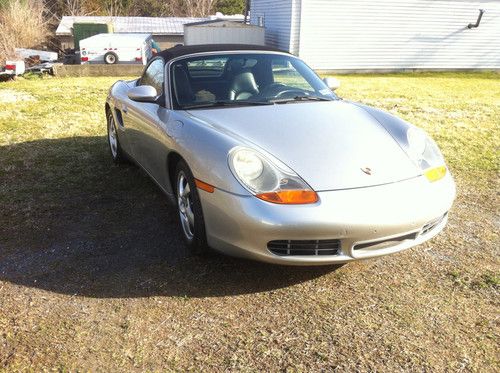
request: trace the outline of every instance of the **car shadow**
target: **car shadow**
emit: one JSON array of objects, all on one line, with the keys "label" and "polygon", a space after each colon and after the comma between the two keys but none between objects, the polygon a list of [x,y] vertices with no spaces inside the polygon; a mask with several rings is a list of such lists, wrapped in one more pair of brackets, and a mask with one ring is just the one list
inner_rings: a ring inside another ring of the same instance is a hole
[{"label": "car shadow", "polygon": [[212,297],[259,292],[286,287],[325,275],[338,267],[293,267],[275,266],[213,254],[206,257],[194,257],[184,247],[174,205],[169,205],[166,197],[143,172],[133,165],[116,166],[111,163],[105,137],[76,137],[72,138],[33,141],[0,147],[0,280],[59,293],[95,297],[146,297],[158,295],[189,297]]}]

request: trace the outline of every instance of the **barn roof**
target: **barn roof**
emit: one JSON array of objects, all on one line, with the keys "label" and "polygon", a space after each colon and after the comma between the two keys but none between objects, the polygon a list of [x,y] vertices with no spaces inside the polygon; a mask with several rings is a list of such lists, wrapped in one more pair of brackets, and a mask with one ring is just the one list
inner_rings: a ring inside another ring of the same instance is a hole
[{"label": "barn roof", "polygon": [[72,28],[74,23],[112,23],[114,32],[121,33],[148,33],[158,35],[182,35],[184,32],[183,28],[184,24],[203,21],[207,20],[207,18],[183,17],[120,17],[98,16],[63,16],[60,23],[57,28],[56,35],[60,36],[65,35],[72,35]]}]

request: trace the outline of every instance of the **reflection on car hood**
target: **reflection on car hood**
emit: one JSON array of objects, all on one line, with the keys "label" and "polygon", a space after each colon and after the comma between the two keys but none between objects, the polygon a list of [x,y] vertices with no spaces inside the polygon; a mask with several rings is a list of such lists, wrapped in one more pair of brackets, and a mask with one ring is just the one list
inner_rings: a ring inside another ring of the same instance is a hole
[{"label": "reflection on car hood", "polygon": [[299,175],[316,191],[364,187],[394,182],[417,176],[421,173],[399,145],[381,124],[362,108],[344,101],[297,103],[257,107],[246,107],[198,110],[190,110],[189,114],[221,131],[232,134],[263,149],[285,163]]}]

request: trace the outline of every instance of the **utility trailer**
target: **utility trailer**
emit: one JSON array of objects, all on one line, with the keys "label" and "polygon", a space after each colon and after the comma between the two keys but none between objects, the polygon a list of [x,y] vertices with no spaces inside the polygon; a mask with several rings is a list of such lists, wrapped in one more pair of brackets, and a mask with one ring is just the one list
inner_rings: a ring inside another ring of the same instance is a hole
[{"label": "utility trailer", "polygon": [[3,81],[15,78],[17,76],[21,75],[25,73],[25,65],[24,61],[20,60],[12,60],[10,61],[6,61],[4,66],[0,66],[0,81]]},{"label": "utility trailer", "polygon": [[244,24],[246,23],[220,19],[192,23],[184,24],[184,45],[191,45],[214,44],[242,44],[265,45],[265,31],[264,27],[253,25]]},{"label": "utility trailer", "polygon": [[103,64],[141,64],[145,65],[153,55],[152,48],[153,39],[151,34],[113,33],[97,34],[85,39],[80,40],[80,54],[81,64]]}]

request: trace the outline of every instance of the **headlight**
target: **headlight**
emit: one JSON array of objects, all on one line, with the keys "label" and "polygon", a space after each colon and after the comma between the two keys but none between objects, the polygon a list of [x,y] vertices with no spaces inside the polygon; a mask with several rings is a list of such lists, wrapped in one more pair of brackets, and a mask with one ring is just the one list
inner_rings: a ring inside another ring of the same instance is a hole
[{"label": "headlight", "polygon": [[239,182],[256,197],[269,202],[283,204],[306,204],[318,202],[318,196],[302,179],[291,170],[283,166],[279,167],[264,156],[254,150],[247,148],[234,148],[229,155],[229,165],[234,175]]},{"label": "headlight", "polygon": [[436,181],[444,177],[446,173],[446,168],[443,156],[435,142],[421,130],[413,127],[407,131],[408,153],[410,157],[420,168],[429,181]]},{"label": "headlight", "polygon": [[234,168],[236,173],[243,179],[249,181],[250,183],[261,175],[264,169],[263,163],[259,157],[253,152],[249,150],[242,149],[234,154],[233,163]]}]

